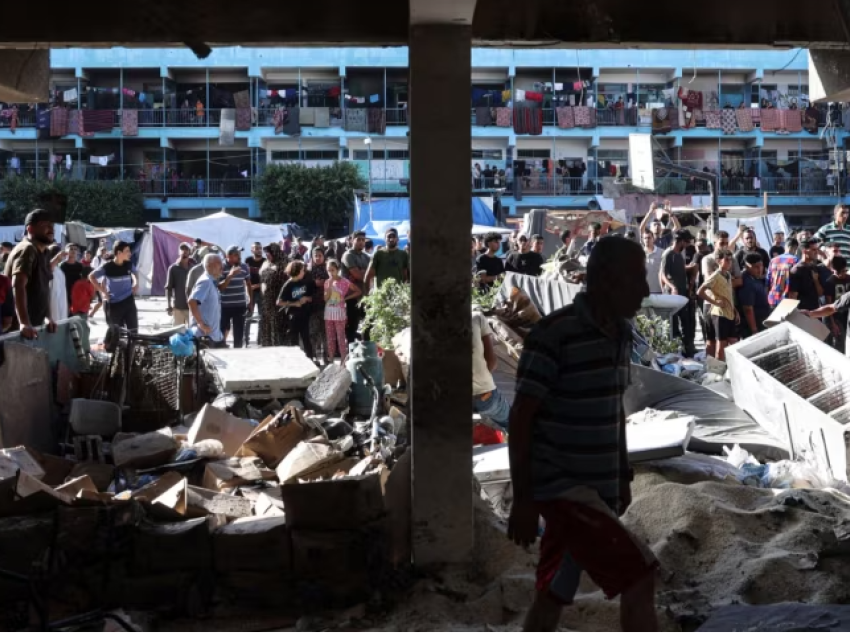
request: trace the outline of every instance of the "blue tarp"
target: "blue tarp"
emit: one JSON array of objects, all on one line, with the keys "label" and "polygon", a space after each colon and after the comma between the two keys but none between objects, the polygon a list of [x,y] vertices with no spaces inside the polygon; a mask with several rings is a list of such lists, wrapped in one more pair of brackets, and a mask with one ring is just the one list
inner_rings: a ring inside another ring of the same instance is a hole
[{"label": "blue tarp", "polygon": [[[359,203],[356,208],[354,226],[356,230],[362,230],[368,232],[366,228],[370,221],[390,221],[398,223],[410,220],[410,198],[389,198],[371,202],[371,211],[369,203]],[[472,197],[472,212],[471,225],[478,225],[492,227],[497,225],[493,210],[479,197]]]}]

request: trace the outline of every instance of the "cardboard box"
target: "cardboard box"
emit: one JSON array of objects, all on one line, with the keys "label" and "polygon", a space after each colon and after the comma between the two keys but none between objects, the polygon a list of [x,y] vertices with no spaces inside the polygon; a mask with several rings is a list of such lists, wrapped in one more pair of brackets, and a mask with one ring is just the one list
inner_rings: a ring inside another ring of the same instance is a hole
[{"label": "cardboard box", "polygon": [[284,517],[268,517],[262,518],[250,517],[236,520],[213,532],[213,549],[215,570],[219,572],[242,571],[270,571],[287,572],[291,570],[292,563],[290,534]]},{"label": "cardboard box", "polygon": [[292,529],[318,530],[340,530],[357,529],[383,516],[385,512],[382,487],[382,474],[373,474],[364,476],[306,483],[282,484],[281,490],[287,522]]},{"label": "cardboard box", "polygon": [[259,458],[233,458],[216,462],[211,462],[206,465],[202,483],[203,488],[214,491],[222,491],[248,484],[264,479],[264,466]]},{"label": "cardboard box", "polygon": [[133,549],[133,569],[138,572],[168,572],[192,570],[207,570],[212,568],[212,546],[206,519],[200,518],[170,523],[153,523],[144,519],[139,525],[134,534]]},{"label": "cardboard box", "polygon": [[22,471],[37,479],[41,480],[45,477],[46,472],[33,455],[25,446],[18,446],[17,447],[0,449],[0,457],[8,459],[15,463]]},{"label": "cardboard box", "polygon": [[801,313],[798,309],[799,300],[785,299],[780,302],[765,322],[765,326],[770,327],[776,326],[782,322],[789,322],[809,334],[823,341],[830,335],[830,331],[828,327],[818,320],[810,318]]},{"label": "cardboard box", "polygon": [[188,507],[187,480],[177,472],[169,472],[164,475],[154,482],[134,493],[132,498],[140,502],[147,507],[153,516],[169,520],[180,520],[186,515]]},{"label": "cardboard box", "polygon": [[261,458],[268,467],[274,469],[308,434],[309,429],[303,422],[300,411],[293,407],[285,407],[278,415],[269,417],[247,437],[241,445],[236,455],[242,457],[248,457],[255,456]]},{"label": "cardboard box", "polygon": [[207,439],[219,440],[223,445],[226,456],[234,456],[249,436],[253,435],[255,428],[251,423],[207,404],[196,417],[188,434],[188,442],[192,444]]},{"label": "cardboard box", "polygon": [[295,481],[304,475],[314,473],[325,467],[338,463],[345,456],[328,443],[316,441],[299,443],[284,459],[277,467],[276,471],[281,484],[291,481]]}]

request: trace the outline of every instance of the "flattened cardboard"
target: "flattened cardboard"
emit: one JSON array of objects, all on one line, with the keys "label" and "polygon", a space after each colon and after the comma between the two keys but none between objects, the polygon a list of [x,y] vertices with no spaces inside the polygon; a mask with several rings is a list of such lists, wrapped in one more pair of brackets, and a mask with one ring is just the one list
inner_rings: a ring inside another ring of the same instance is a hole
[{"label": "flattened cardboard", "polygon": [[797,308],[799,304],[799,300],[785,299],[780,302],[765,322],[765,326],[772,327],[784,321],[789,322],[809,334],[823,341],[830,335],[830,331],[823,323],[818,320],[810,318],[801,313]]},{"label": "flattened cardboard", "polygon": [[7,458],[14,462],[24,472],[37,479],[42,480],[46,474],[44,469],[38,462],[28,448],[21,446],[16,447],[0,449],[0,456]]},{"label": "flattened cardboard", "polygon": [[202,485],[206,490],[221,491],[252,483],[264,479],[265,467],[259,458],[234,458],[206,464]]},{"label": "flattened cardboard", "polygon": [[187,437],[190,445],[206,439],[214,439],[222,442],[226,456],[234,456],[246,440],[254,433],[255,429],[250,422],[236,417],[209,404],[206,404],[195,419]]},{"label": "flattened cardboard", "polygon": [[187,511],[187,480],[177,472],[169,472],[164,475],[154,482],[134,493],[132,498],[139,501],[149,508],[152,514],[158,517],[171,520],[178,520],[183,518]]}]

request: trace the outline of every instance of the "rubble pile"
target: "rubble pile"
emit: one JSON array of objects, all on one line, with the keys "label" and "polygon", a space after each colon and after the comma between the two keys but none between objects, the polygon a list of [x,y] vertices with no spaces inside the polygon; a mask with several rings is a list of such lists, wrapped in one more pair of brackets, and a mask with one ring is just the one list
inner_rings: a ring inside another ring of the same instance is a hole
[{"label": "rubble pile", "polygon": [[220,602],[300,610],[318,605],[326,609],[370,600],[381,589],[393,568],[409,566],[410,469],[405,416],[383,393],[374,418],[361,422],[348,417],[346,404],[351,378],[345,368],[330,366],[306,390],[310,411],[300,401],[253,403],[222,394],[187,419],[186,425],[145,432],[71,437],[64,456],[41,453],[25,446],[0,450],[0,564],[21,579],[13,584],[0,579],[0,592],[16,611],[0,612],[0,626],[13,630],[34,600],[29,582],[44,584],[42,601],[51,608],[50,620],[103,608],[171,610],[183,615],[204,615]]}]

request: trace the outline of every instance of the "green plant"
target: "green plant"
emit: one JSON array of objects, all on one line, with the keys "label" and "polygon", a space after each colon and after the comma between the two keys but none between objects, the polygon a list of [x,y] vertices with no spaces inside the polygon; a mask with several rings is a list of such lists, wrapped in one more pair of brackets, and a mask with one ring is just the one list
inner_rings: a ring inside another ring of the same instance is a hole
[{"label": "green plant", "polygon": [[261,211],[268,220],[275,221],[295,222],[304,225],[319,225],[323,233],[328,231],[328,225],[345,220],[352,208],[355,190],[366,188],[366,184],[355,164],[348,162],[336,162],[328,167],[306,167],[301,164],[289,164],[268,166],[259,180],[256,193]]},{"label": "green plant", "polygon": [[136,181],[82,181],[68,180],[50,181],[25,177],[13,177],[0,181],[0,200],[6,204],[0,212],[0,221],[13,224],[22,223],[27,213],[36,207],[50,207],[47,201],[65,198],[66,202],[66,221],[80,221],[96,226],[136,226],[142,224],[144,217],[144,198]]},{"label": "green plant", "polygon": [[504,276],[499,276],[490,288],[482,288],[478,285],[473,286],[471,295],[473,307],[476,307],[482,311],[487,312],[494,310],[496,307]]},{"label": "green plant", "polygon": [[392,338],[411,325],[411,302],[410,285],[390,279],[379,286],[363,299],[361,303],[365,310],[365,315],[360,331],[369,331],[370,338],[385,349],[393,349]]},{"label": "green plant", "polygon": [[657,316],[651,316],[639,315],[635,318],[638,331],[646,340],[649,345],[655,353],[661,355],[679,352],[681,347],[680,339],[672,337],[669,322]]}]

